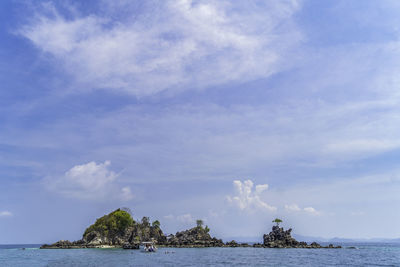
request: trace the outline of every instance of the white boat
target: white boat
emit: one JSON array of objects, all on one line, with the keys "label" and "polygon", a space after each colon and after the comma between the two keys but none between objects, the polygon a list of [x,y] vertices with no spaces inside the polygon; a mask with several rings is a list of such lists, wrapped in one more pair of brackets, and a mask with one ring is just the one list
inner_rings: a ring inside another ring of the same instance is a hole
[{"label": "white boat", "polygon": [[157,250],[157,249],[154,243],[150,241],[148,242],[142,242],[140,246],[141,246],[141,251],[144,252],[156,252]]}]

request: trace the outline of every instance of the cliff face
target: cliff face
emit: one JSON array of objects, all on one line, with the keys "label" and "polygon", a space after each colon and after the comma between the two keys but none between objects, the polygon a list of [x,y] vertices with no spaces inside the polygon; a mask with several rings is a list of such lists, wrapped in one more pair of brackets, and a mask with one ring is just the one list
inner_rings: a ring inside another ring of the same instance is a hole
[{"label": "cliff face", "polygon": [[286,231],[278,226],[273,226],[271,231],[268,235],[264,234],[263,238],[264,242],[264,246],[273,248],[276,247],[295,247],[299,246],[300,242],[296,241],[292,236],[291,238],[291,233],[292,229],[291,228]]}]

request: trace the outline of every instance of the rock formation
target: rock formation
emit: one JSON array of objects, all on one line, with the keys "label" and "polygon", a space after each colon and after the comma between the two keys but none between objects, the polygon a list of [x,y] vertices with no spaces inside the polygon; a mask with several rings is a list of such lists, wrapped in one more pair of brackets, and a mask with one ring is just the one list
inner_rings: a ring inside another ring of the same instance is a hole
[{"label": "rock formation", "polygon": [[44,245],[40,248],[92,248],[109,247],[138,248],[141,241],[152,241],[158,244],[166,244],[167,239],[160,228],[158,223],[153,222],[151,226],[148,217],[144,217],[141,222],[134,221],[129,213],[123,210],[117,209],[109,214],[97,219],[95,223],[86,229],[81,240],[71,242],[63,240],[57,242],[51,245]]},{"label": "rock formation", "polygon": [[272,231],[268,234],[264,234],[263,239],[263,245],[264,247],[273,248],[340,248],[340,246],[335,247],[331,244],[328,245],[330,246],[324,247],[319,244],[315,242],[308,244],[305,242],[300,242],[296,240],[291,236],[291,232],[292,230],[291,228],[285,231],[282,227],[281,229],[278,225],[276,225],[272,227]]},{"label": "rock formation", "polygon": [[202,226],[198,226],[185,231],[178,232],[174,235],[169,235],[166,245],[173,247],[220,247],[224,246],[223,240],[213,237],[212,238],[208,232],[208,228],[203,228]]},{"label": "rock formation", "polygon": [[[128,249],[138,249],[141,242],[147,241],[151,241],[155,243],[159,246],[178,247],[250,247],[246,242],[240,244],[233,240],[224,244],[222,240],[210,236],[208,227],[203,228],[201,219],[197,226],[184,231],[178,232],[174,235],[165,236],[160,227],[160,222],[154,221],[151,225],[148,217],[143,217],[140,223],[135,221],[127,211],[117,209],[109,214],[97,219],[95,223],[88,227],[85,231],[81,240],[71,242],[66,240],[61,240],[53,244],[40,246],[43,248],[91,248],[118,247]],[[253,244],[252,247],[279,248],[340,248],[331,245],[324,247],[315,242],[308,244],[305,242],[299,242],[291,236],[292,228],[286,231],[278,225],[272,227],[271,233],[263,235],[263,244]]]},{"label": "rock formation", "polygon": [[141,242],[147,241],[151,241],[155,243],[159,246],[180,247],[219,247],[224,246],[222,240],[210,236],[208,227],[198,226],[185,231],[178,232],[174,235],[165,236],[160,227],[160,223],[156,220],[151,226],[148,217],[143,217],[141,222],[134,221],[129,213],[123,210],[117,209],[109,214],[97,219],[95,223],[86,229],[81,240],[70,242],[71,241],[62,240],[50,245],[45,244],[40,248],[91,248],[114,247],[119,247],[127,249],[138,249]]}]

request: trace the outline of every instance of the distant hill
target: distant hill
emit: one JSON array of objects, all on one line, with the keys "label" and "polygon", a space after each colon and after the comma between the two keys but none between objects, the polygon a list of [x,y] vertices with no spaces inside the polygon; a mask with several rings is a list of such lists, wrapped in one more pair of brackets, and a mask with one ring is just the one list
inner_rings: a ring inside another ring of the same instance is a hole
[{"label": "distant hill", "polygon": [[298,235],[294,234],[293,236],[298,240],[308,242],[318,241],[319,242],[325,242],[344,243],[365,242],[369,242],[373,243],[374,242],[391,243],[395,243],[400,242],[400,238],[388,239],[390,238],[362,238],[358,239],[344,238],[334,237],[336,238],[329,238],[315,237]]},{"label": "distant hill", "polygon": [[[374,242],[381,243],[400,243],[400,238],[395,238],[391,239],[387,238],[371,238],[360,239],[342,238],[337,237],[333,238],[327,238],[319,237],[307,236],[295,234],[293,234],[293,236],[296,240],[300,241],[309,242],[322,242],[343,243],[347,243],[364,242],[369,243],[367,242],[374,243]],[[241,236],[239,237],[230,237],[224,238],[223,237],[224,241],[235,240],[239,242],[255,243],[260,242],[260,237],[247,237]]]}]

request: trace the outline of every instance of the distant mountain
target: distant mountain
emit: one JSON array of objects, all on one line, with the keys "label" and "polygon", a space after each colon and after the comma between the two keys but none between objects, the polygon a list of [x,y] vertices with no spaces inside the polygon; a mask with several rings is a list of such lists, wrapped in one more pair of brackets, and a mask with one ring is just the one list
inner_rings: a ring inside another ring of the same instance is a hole
[{"label": "distant mountain", "polygon": [[293,236],[296,240],[306,242],[312,242],[316,241],[321,242],[329,242],[329,239],[321,237],[316,237],[306,236],[295,234],[293,234]]},{"label": "distant mountain", "polygon": [[[400,238],[388,239],[390,238],[367,238],[363,239],[339,238],[340,237],[329,238],[317,237],[300,235],[296,234],[292,234],[292,235],[295,239],[299,241],[310,242],[314,242],[345,243],[366,242],[366,243],[370,242],[371,243],[375,242],[380,243],[395,243],[399,242],[400,244]],[[262,243],[262,241],[260,237],[251,237],[239,236],[233,237],[227,237],[222,239],[226,242],[233,240],[238,241],[236,242],[255,243]]]},{"label": "distant mountain", "polygon": [[372,242],[370,243],[377,242],[384,242],[391,243],[400,242],[400,238],[388,239],[390,238],[362,238],[358,239],[344,238],[334,237],[336,238],[327,238],[317,237],[305,236],[293,234],[293,235],[297,240],[307,242],[311,242],[315,241],[320,242],[344,243],[365,242]]}]

